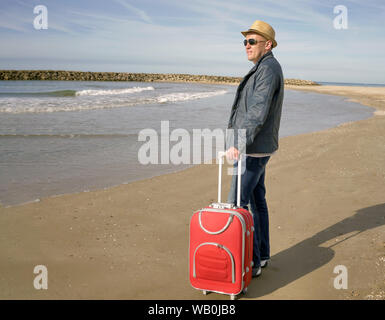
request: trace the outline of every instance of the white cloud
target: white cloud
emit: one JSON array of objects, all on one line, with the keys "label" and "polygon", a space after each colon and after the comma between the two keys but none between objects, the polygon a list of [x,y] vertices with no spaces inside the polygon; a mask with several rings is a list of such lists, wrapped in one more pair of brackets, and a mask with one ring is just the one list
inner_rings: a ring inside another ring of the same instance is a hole
[{"label": "white cloud", "polygon": [[137,8],[123,0],[115,0],[115,1],[127,9],[132,12],[139,17],[144,21],[148,23],[152,23],[152,19],[149,17],[145,11]]}]

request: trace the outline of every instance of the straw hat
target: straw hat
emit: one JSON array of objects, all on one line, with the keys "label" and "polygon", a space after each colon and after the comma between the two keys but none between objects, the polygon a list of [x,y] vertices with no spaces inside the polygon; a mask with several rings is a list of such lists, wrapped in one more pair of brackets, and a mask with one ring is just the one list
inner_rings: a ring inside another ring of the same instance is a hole
[{"label": "straw hat", "polygon": [[277,43],[275,39],[275,32],[273,28],[267,23],[259,20],[256,20],[247,31],[243,31],[241,32],[245,38],[248,33],[254,32],[264,37],[268,40],[270,40],[273,42],[272,46],[273,48],[277,46]]}]

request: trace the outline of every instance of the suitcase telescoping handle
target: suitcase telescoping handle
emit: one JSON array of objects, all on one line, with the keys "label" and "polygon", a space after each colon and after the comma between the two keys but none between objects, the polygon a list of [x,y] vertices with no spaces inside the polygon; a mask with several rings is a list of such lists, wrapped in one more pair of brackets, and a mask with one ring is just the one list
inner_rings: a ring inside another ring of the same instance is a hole
[{"label": "suitcase telescoping handle", "polygon": [[[224,151],[219,151],[218,154],[219,166],[218,187],[218,202],[220,205],[221,201],[221,195],[222,175],[222,169],[224,161],[225,155],[226,157],[226,152]],[[242,163],[241,158],[242,160],[242,154],[239,155],[238,163],[238,167],[237,176],[238,176],[237,183],[237,206],[240,207],[241,187],[241,181]]]}]

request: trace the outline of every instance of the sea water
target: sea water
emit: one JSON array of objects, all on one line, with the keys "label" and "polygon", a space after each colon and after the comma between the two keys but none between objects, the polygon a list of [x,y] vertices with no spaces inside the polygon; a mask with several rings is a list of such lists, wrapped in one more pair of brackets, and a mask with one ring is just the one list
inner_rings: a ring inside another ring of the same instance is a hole
[{"label": "sea water", "polygon": [[[139,135],[145,129],[154,130],[160,134],[162,121],[166,121],[170,131],[177,129],[183,129],[190,133],[195,129],[225,130],[237,86],[191,83],[49,81],[0,81],[0,203],[5,206],[34,201],[42,197],[98,189],[129,182],[171,172],[185,168],[193,164],[141,164],[138,158],[138,152],[145,142],[137,140]],[[372,109],[356,103],[348,102],[344,97],[305,92],[286,90],[281,121],[280,137],[316,131],[334,127],[342,123],[369,118],[373,113]]]}]

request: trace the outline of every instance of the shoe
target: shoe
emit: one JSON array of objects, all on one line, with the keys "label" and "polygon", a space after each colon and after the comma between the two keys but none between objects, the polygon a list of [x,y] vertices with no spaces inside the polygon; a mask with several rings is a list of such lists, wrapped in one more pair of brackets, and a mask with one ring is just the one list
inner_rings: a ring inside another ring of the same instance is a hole
[{"label": "shoe", "polygon": [[255,267],[257,268],[252,268],[252,275],[253,279],[255,277],[259,277],[261,274],[261,267]]},{"label": "shoe", "polygon": [[261,260],[261,268],[265,268],[268,264],[268,259],[264,260]]}]

